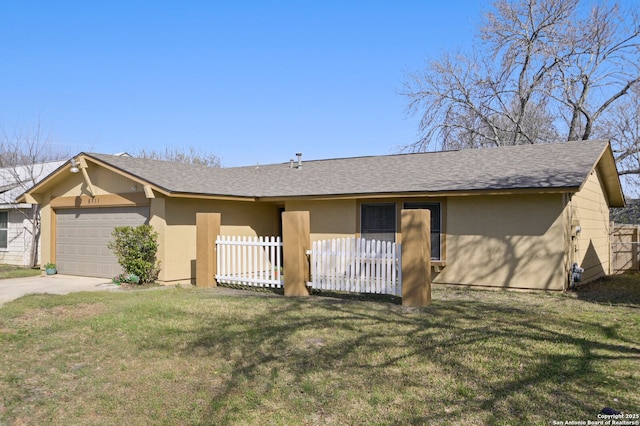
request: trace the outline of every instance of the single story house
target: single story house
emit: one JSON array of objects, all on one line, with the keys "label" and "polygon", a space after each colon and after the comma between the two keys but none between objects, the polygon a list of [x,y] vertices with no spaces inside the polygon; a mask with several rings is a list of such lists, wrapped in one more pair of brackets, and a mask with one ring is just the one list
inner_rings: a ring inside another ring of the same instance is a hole
[{"label": "single story house", "polygon": [[[33,203],[16,203],[16,198],[37,182],[65,163],[62,161],[55,161],[28,165],[23,165],[12,167],[0,168],[0,263],[22,266],[30,266],[32,245],[34,241],[38,242],[37,234],[34,240],[34,229],[36,234],[39,232],[37,227],[36,207]],[[36,250],[36,263],[40,262]],[[34,228],[34,218],[36,222],[36,227]]]},{"label": "single story house", "polygon": [[469,150],[302,161],[232,168],[215,168],[137,158],[82,152],[23,195],[23,201],[42,204],[43,250],[44,260],[56,262],[61,273],[111,277],[121,271],[106,246],[115,225],[150,223],[159,234],[160,282],[171,283],[195,280],[196,241],[196,212],[220,212],[222,235],[259,236],[280,235],[282,211],[310,211],[311,240],[356,236],[398,241],[400,209],[423,208],[431,210],[433,283],[531,289],[562,290],[568,288],[574,263],[584,269],[583,282],[610,273],[609,208],[624,206],[624,198],[609,141],[596,140]]}]

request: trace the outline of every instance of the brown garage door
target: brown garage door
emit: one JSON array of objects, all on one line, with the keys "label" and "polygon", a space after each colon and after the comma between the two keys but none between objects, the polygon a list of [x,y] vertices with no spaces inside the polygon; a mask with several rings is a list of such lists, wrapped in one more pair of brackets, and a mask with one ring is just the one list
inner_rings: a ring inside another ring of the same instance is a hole
[{"label": "brown garage door", "polygon": [[56,219],[56,252],[58,273],[65,274],[98,277],[113,277],[122,272],[115,256],[107,246],[111,238],[111,231],[118,226],[137,226],[148,222],[149,207],[115,207],[113,208],[100,208],[57,210]]}]

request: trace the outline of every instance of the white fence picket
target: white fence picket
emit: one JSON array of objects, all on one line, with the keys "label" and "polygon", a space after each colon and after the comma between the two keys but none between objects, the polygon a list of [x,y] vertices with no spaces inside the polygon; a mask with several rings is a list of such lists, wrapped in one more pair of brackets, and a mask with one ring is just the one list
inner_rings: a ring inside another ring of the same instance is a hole
[{"label": "white fence picket", "polygon": [[[316,241],[312,245],[312,250],[308,251],[311,256],[310,268],[312,279],[309,285],[317,289],[353,292],[401,295],[401,287],[402,277],[400,253],[400,245],[395,243],[352,238]],[[237,237],[219,236],[216,241],[217,249],[217,271],[216,278],[217,282],[254,286],[283,287],[281,248],[282,243],[279,237]]]},{"label": "white fence picket", "polygon": [[312,249],[307,252],[310,256],[311,286],[317,289],[353,292],[401,295],[401,265],[399,244],[388,242],[351,238],[316,241],[312,243]]},{"label": "white fence picket", "polygon": [[251,286],[283,287],[280,249],[282,242],[280,237],[249,237],[219,236],[216,240],[217,256],[216,254],[217,269],[216,280],[221,283],[237,284]]}]

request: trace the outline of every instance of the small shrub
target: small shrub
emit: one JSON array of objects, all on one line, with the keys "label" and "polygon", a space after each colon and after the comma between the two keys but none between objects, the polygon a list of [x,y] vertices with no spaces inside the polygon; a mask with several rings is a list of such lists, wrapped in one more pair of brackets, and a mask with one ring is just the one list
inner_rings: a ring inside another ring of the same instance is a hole
[{"label": "small shrub", "polygon": [[153,282],[157,277],[160,269],[156,257],[158,247],[157,238],[158,234],[154,231],[152,226],[148,225],[141,225],[137,227],[125,226],[115,228],[112,233],[113,240],[109,242],[108,247],[113,251],[126,274],[136,276],[138,283],[142,283]]}]

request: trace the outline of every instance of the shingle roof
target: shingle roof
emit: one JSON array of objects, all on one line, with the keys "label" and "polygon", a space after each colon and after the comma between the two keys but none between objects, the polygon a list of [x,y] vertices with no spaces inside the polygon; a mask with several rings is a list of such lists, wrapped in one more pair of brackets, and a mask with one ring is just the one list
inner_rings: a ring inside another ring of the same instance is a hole
[{"label": "shingle roof", "polygon": [[573,142],[469,150],[303,161],[301,169],[291,168],[289,163],[227,168],[214,168],[154,160],[90,153],[86,155],[145,181],[150,184],[171,193],[203,194],[225,196],[260,197],[326,196],[356,194],[437,192],[537,189],[578,189],[599,160],[608,145],[608,141],[577,141]]}]

